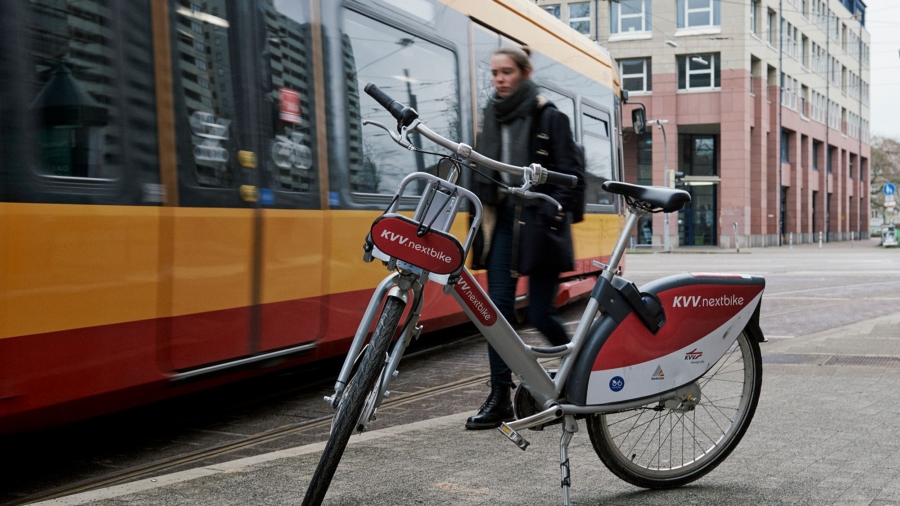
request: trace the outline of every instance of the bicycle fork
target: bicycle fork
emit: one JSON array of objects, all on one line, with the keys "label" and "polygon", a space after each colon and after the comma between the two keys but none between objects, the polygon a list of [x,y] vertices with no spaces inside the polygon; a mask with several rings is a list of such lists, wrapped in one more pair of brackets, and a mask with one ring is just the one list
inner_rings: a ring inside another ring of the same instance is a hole
[{"label": "bicycle fork", "polygon": [[377,317],[383,301],[388,297],[396,297],[408,304],[409,291],[413,291],[413,301],[411,309],[406,319],[400,327],[402,330],[378,380],[377,389],[369,399],[360,418],[359,427],[364,428],[373,417],[375,411],[381,404],[382,400],[391,394],[387,389],[392,379],[398,375],[397,367],[403,354],[413,338],[418,338],[423,327],[418,325],[423,301],[423,286],[416,282],[410,282],[411,277],[398,273],[393,273],[385,278],[378,286],[372,296],[357,330],[334,387],[334,395],[323,398],[336,410],[342,398],[343,392],[351,378],[355,365],[364,349],[365,343],[373,323]]}]

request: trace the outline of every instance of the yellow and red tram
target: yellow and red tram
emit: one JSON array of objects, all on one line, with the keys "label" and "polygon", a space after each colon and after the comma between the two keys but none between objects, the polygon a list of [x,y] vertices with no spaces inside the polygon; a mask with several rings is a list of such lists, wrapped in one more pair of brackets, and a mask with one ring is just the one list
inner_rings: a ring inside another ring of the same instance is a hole
[{"label": "yellow and red tram", "polygon": [[[382,266],[361,262],[363,239],[373,219],[386,206],[399,179],[413,170],[435,170],[437,157],[400,151],[378,129],[362,128],[363,118],[389,123],[385,111],[360,90],[368,80],[417,108],[426,123],[440,134],[472,144],[490,90],[489,57],[502,44],[528,44],[534,53],[535,77],[545,93],[570,119],[577,140],[585,146],[588,163],[588,215],[574,230],[577,265],[561,288],[560,302],[589,291],[597,270],[590,262],[608,256],[622,221],[620,203],[600,189],[602,181],[621,178],[621,112],[616,71],[608,53],[526,0],[129,0],[11,0],[0,3],[0,330],[0,433],[35,428],[121,409],[258,373],[240,367],[282,359],[282,368],[345,353],[373,288],[384,275]],[[423,312],[426,332],[466,321],[457,305],[433,291]]]}]

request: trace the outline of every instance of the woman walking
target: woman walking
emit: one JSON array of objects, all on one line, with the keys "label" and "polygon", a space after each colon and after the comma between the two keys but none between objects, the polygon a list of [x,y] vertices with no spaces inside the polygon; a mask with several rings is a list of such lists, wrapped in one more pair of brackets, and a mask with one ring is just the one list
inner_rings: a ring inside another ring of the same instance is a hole
[{"label": "woman walking", "polygon": [[[564,328],[554,316],[553,302],[560,273],[575,269],[570,227],[574,213],[580,216],[583,212],[584,169],[579,147],[574,143],[567,116],[539,94],[538,86],[531,80],[532,68],[527,48],[504,47],[495,51],[491,59],[492,82],[496,92],[485,109],[483,124],[476,149],[488,157],[516,166],[527,166],[535,162],[553,171],[576,175],[580,183],[575,190],[544,184],[530,190],[548,194],[564,207],[561,213],[551,204],[541,199],[524,201],[505,193],[502,186],[519,186],[522,182],[512,175],[481,169],[473,175],[472,189],[484,204],[485,210],[480,244],[476,243],[473,267],[487,269],[489,296],[507,320],[514,318],[516,281],[521,274],[529,276],[529,321],[555,346],[566,345],[569,340]],[[510,392],[514,385],[510,369],[489,344],[488,353],[491,375],[491,392],[477,414],[466,421],[466,428],[475,430],[494,428],[514,418]]]}]

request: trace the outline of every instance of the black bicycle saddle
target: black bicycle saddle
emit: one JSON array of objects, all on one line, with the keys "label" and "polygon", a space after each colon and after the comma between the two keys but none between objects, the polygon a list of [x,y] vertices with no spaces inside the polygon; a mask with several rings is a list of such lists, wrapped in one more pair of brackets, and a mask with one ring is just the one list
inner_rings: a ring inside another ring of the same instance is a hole
[{"label": "black bicycle saddle", "polygon": [[691,201],[691,197],[689,193],[683,190],[665,187],[653,186],[643,186],[621,182],[607,181],[602,184],[602,188],[608,192],[622,195],[629,198],[649,204],[649,207],[656,211],[657,209],[667,213],[673,212],[682,209],[684,205]]}]

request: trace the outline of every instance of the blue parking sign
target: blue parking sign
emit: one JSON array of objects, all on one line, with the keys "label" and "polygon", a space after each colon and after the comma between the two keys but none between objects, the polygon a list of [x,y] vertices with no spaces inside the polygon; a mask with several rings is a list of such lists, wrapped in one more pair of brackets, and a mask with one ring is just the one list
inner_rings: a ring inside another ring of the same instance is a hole
[{"label": "blue parking sign", "polygon": [[883,191],[885,195],[894,195],[895,193],[895,185],[891,183],[886,183],[883,188]]}]

